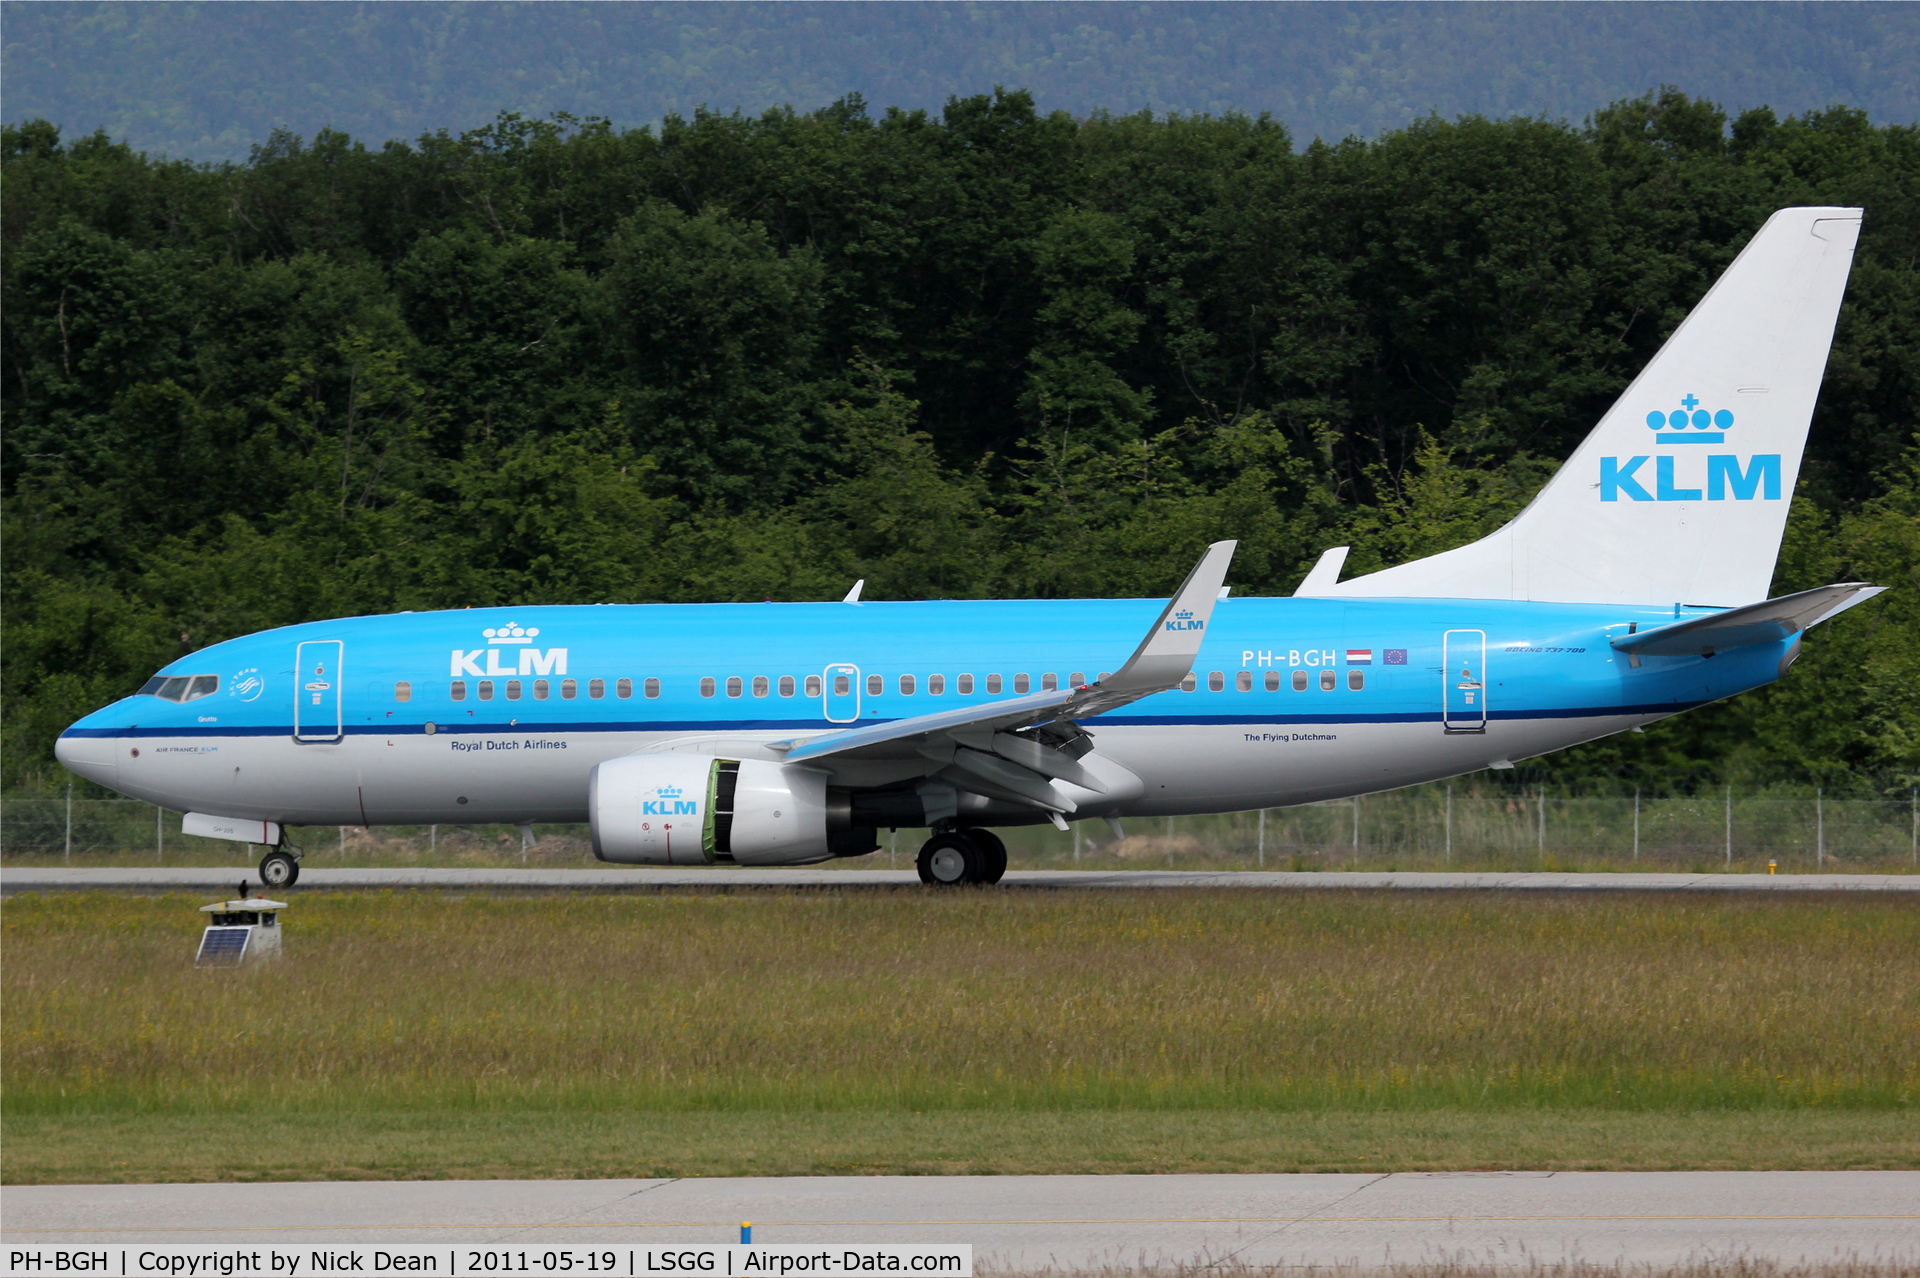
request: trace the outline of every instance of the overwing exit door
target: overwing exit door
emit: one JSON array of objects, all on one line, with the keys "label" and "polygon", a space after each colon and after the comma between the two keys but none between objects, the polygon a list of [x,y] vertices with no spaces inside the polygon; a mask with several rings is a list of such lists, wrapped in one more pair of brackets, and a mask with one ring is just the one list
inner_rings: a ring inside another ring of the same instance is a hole
[{"label": "overwing exit door", "polygon": [[342,681],[343,641],[309,641],[298,644],[295,671],[294,738],[301,742],[337,742],[343,739]]},{"label": "overwing exit door", "polygon": [[823,710],[825,718],[832,722],[844,723],[857,721],[860,715],[860,672],[857,666],[849,664],[834,664],[826,667],[823,676]]},{"label": "overwing exit door", "polygon": [[1449,630],[1444,634],[1444,731],[1449,732],[1485,732],[1487,713],[1486,706],[1487,684],[1485,669],[1486,634],[1479,630]]}]

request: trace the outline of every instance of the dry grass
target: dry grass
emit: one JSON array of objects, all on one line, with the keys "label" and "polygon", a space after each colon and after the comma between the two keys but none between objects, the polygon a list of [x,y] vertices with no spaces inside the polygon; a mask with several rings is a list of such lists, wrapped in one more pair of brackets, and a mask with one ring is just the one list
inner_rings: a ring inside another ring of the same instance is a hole
[{"label": "dry grass", "polygon": [[[294,1160],[315,1174],[395,1121],[429,1115],[446,1130],[534,1113],[688,1120],[659,1146],[668,1162],[739,1166],[756,1123],[824,1114],[806,1141],[920,1112],[950,1117],[943,1167],[1138,1170],[1147,1148],[1100,1134],[1095,1117],[1163,1115],[1160,1167],[1545,1165],[1920,1165],[1920,911],[1904,900],[1243,893],[944,893],[881,891],[591,896],[299,894],[287,920],[287,959],[271,968],[193,970],[197,898],[88,895],[8,898],[0,912],[6,1177],[67,1178],[46,1140],[125,1142],[163,1120],[239,1112],[296,1119],[320,1142]],[[1797,1164],[1792,1120],[1745,1155],[1650,1138],[1671,1116],[1704,1111],[1860,1120]],[[1611,1158],[1600,1130],[1557,1146],[1526,1136],[1570,1113],[1648,1117],[1640,1153]],[[1463,1127],[1505,1115],[1489,1140],[1421,1140],[1420,1120],[1450,1113]],[[1312,1123],[1330,1112],[1377,1117],[1334,1142],[1315,1143]],[[700,1156],[696,1119],[742,1117],[723,1144]],[[587,1161],[606,1168],[646,1163],[650,1137]],[[882,1140],[878,1162],[893,1170],[914,1160],[908,1145]],[[815,1164],[805,1148],[767,1155],[766,1169]],[[541,1145],[523,1160],[549,1167],[558,1155]],[[487,1162],[472,1149],[434,1164]],[[1232,1140],[1234,1114],[1254,1137]]]}]

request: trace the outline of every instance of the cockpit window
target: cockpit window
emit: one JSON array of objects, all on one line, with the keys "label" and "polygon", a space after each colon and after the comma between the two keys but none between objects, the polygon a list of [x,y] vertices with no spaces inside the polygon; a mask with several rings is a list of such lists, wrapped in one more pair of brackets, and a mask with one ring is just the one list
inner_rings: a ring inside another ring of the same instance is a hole
[{"label": "cockpit window", "polygon": [[152,695],[174,702],[185,702],[213,695],[219,688],[219,677],[215,675],[169,677],[156,676],[143,685],[138,695]]}]

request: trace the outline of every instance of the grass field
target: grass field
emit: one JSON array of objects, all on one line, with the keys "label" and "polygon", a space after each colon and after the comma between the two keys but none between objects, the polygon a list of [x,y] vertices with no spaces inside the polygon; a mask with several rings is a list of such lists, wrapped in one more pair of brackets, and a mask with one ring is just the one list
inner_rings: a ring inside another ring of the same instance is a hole
[{"label": "grass field", "polygon": [[[936,893],[883,890],[542,897],[300,893],[287,917],[287,959],[271,967],[193,970],[198,898],[91,895],[10,897],[0,908],[0,1174],[6,1181],[357,1176],[707,1174],[879,1171],[1237,1170],[1484,1167],[1920,1167],[1920,908],[1892,899],[1221,893]],[[237,1154],[227,1133],[240,1116],[259,1137]]]}]

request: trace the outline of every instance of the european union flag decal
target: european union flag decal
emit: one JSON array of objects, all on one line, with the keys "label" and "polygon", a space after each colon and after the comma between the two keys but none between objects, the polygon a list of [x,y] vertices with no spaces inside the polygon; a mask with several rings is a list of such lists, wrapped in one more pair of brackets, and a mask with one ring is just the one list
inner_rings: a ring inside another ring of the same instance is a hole
[{"label": "european union flag decal", "polygon": [[1388,665],[1407,665],[1407,649],[1386,649],[1384,653],[1383,664]]}]

